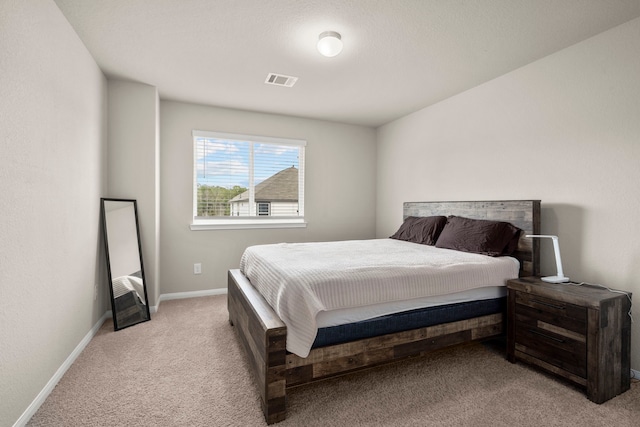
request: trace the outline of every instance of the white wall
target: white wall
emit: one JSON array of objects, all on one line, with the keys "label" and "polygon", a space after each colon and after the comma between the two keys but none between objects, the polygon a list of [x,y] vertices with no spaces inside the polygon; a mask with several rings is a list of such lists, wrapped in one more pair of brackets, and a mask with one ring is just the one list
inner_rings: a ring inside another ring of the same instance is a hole
[{"label": "white wall", "polygon": [[113,198],[136,199],[137,203],[145,278],[150,305],[156,305],[160,294],[159,265],[159,253],[160,247],[159,222],[159,134],[158,129],[159,101],[157,89],[153,86],[134,82],[115,80],[109,80],[108,85],[109,104],[108,113],[108,195]]},{"label": "white wall", "polygon": [[[373,238],[375,233],[375,131],[369,128],[284,116],[248,112],[169,101],[161,101],[161,127],[161,261],[162,293],[166,293],[226,288],[227,270],[238,267],[241,254],[247,246],[262,243],[336,240]],[[305,159],[305,216],[308,222],[307,228],[285,229],[191,231],[193,163],[192,130],[202,130],[289,138],[306,140]],[[202,263],[202,275],[193,275],[193,263]]]},{"label": "white wall", "polygon": [[[106,79],[53,1],[3,0],[0,4],[0,342],[0,425],[9,426],[18,420],[63,363],[108,308],[108,297],[100,235],[100,198],[106,188]],[[94,286],[97,282],[102,288],[94,301]]]},{"label": "white wall", "polygon": [[[542,199],[542,232],[559,235],[565,274],[572,278],[630,291],[640,297],[640,155],[640,18],[627,23],[447,100],[386,125],[378,129],[377,202],[377,236],[387,236],[400,225],[403,201],[533,199]],[[640,371],[640,325],[632,325],[632,368]],[[556,272],[551,247],[543,245],[542,274]],[[639,310],[634,308],[635,317],[640,318]]]}]

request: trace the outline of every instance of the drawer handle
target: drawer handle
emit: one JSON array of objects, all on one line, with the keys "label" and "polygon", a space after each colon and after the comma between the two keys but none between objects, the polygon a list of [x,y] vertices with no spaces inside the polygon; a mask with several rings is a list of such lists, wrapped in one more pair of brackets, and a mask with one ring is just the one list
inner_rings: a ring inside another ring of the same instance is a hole
[{"label": "drawer handle", "polygon": [[559,343],[563,343],[566,341],[562,339],[561,339],[545,334],[533,329],[529,329],[530,332],[534,334],[542,336],[542,337],[550,339]]},{"label": "drawer handle", "polygon": [[565,309],[565,306],[564,306],[553,304],[535,299],[530,300],[535,303],[557,309]]}]

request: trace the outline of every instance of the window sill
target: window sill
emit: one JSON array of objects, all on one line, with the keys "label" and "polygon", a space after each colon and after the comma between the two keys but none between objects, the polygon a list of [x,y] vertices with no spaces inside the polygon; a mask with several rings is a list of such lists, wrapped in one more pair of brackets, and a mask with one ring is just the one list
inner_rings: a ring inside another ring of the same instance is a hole
[{"label": "window sill", "polygon": [[254,219],[215,220],[194,221],[189,227],[193,231],[231,229],[264,229],[287,228],[306,228],[307,224],[303,218],[298,218],[294,219],[262,219],[258,220]]}]

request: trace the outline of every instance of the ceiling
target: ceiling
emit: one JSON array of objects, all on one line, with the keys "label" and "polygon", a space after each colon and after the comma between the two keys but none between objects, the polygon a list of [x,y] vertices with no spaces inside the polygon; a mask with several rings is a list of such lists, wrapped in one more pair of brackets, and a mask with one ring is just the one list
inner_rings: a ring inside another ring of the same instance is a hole
[{"label": "ceiling", "polygon": [[[640,16],[640,0],[130,0],[54,0],[109,79],[132,80],[156,86],[161,98],[244,110],[274,113],[376,127],[469,89],[620,24]],[[340,32],[344,43],[342,54],[332,58],[322,57],[315,48],[319,33],[328,30]],[[291,88],[263,84],[268,74],[272,72],[298,77],[297,83]]]}]

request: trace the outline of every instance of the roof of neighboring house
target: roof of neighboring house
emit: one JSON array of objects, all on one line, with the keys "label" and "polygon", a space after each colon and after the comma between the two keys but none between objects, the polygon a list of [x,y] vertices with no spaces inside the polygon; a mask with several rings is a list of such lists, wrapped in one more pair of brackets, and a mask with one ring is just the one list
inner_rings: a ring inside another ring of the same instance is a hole
[{"label": "roof of neighboring house", "polygon": [[[298,169],[293,166],[283,170],[266,179],[256,186],[254,198],[256,202],[266,201],[275,202],[280,201],[285,202],[298,200]],[[250,192],[246,191],[231,199],[230,202],[248,201]]]}]

